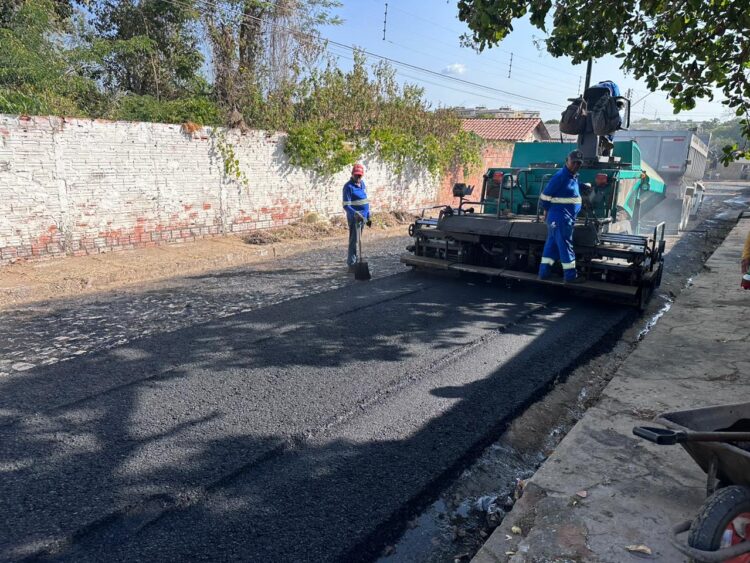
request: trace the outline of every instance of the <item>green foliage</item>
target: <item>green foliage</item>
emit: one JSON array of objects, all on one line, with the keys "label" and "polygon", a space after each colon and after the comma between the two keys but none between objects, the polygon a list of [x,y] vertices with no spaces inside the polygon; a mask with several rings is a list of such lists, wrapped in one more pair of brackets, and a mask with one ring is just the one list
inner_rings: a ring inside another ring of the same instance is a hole
[{"label": "green foliage", "polygon": [[227,134],[225,130],[213,130],[212,133],[215,145],[222,159],[224,176],[239,182],[244,188],[249,188],[249,180],[241,168],[239,159],[236,156],[234,146],[227,140]]},{"label": "green foliage", "polygon": [[131,94],[124,96],[117,101],[109,116],[111,119],[130,121],[143,121],[167,123],[176,123],[193,122],[199,125],[217,125],[223,123],[223,116],[221,111],[215,103],[206,97],[192,97],[173,100],[158,100],[152,96],[146,95],[140,96]]},{"label": "green foliage", "polygon": [[310,121],[293,125],[289,128],[285,151],[289,158],[291,164],[313,170],[324,175],[330,175],[355,162],[358,154],[347,141],[345,136],[333,121],[324,121],[314,122]]},{"label": "green foliage", "polygon": [[90,27],[85,32],[86,39],[98,56],[97,67],[92,70],[95,77],[101,79],[107,89],[113,92],[124,91],[140,95],[149,95],[159,99],[175,99],[191,93],[198,79],[203,57],[199,49],[196,24],[199,13],[193,0],[182,0],[178,2],[169,2],[162,0],[142,0],[138,2],[115,0],[91,0],[90,5],[95,16]]},{"label": "green foliage", "polygon": [[[341,4],[335,0],[219,0],[211,9],[198,0],[0,0],[0,112],[101,117],[120,120],[215,125],[229,122],[232,126],[289,131],[286,149],[291,163],[329,176],[366,155],[377,155],[400,171],[413,164],[437,173],[449,167],[479,165],[482,140],[462,130],[454,113],[430,108],[423,98],[422,89],[412,85],[398,86],[393,68],[383,63],[367,69],[363,54],[356,54],[353,68],[345,73],[331,61],[321,70],[317,65],[323,45],[316,35],[318,27],[339,22],[330,11]],[[222,157],[225,175],[247,184],[231,143],[223,135],[216,138],[216,150]],[[198,43],[201,30],[211,47],[215,82],[209,85],[202,75],[203,51]],[[264,14],[264,25],[258,25],[256,14]],[[278,29],[293,29],[301,33],[280,33]]]},{"label": "green foliage", "polygon": [[393,69],[387,64],[378,64],[372,70],[372,76],[368,73],[363,55],[356,54],[353,68],[346,73],[331,65],[323,71],[314,72],[301,84],[293,120],[288,125],[289,136],[285,150],[293,164],[312,169],[321,174],[331,174],[354,162],[363,155],[376,155],[400,172],[410,163],[425,167],[434,174],[455,166],[474,167],[481,163],[481,139],[461,130],[460,121],[453,113],[444,110],[432,111],[422,98],[423,90],[410,85],[398,87]]},{"label": "green foliage", "polygon": [[555,56],[571,56],[573,64],[610,54],[622,58],[622,68],[645,80],[652,92],[659,89],[668,93],[675,112],[693,109],[698,98],[713,98],[713,88],[719,88],[726,99],[725,103],[739,118],[743,142],[741,147],[725,146],[723,161],[750,156],[746,143],[750,138],[750,35],[750,7],[747,1],[711,0],[649,0],[620,2],[615,5],[608,0],[556,0],[553,5],[552,0],[458,0],[459,19],[467,23],[472,33],[462,38],[480,50],[497,45],[513,30],[513,21],[529,15],[531,23],[548,34],[545,40],[547,51]]},{"label": "green foliage", "polygon": [[300,76],[315,65],[323,51],[324,43],[319,37],[319,30],[322,26],[338,24],[342,21],[331,12],[342,5],[336,0],[218,0],[207,6],[199,4],[212,52],[211,58],[217,98],[220,104],[229,110],[236,108],[248,109],[247,98],[254,100],[258,95],[278,97],[287,93],[286,106],[291,104],[289,89],[297,84]]},{"label": "green foliage", "polygon": [[82,115],[95,108],[101,100],[94,83],[75,72],[76,66],[71,53],[57,38],[66,31],[66,25],[57,18],[56,4],[48,0],[22,1],[4,5],[1,16],[3,24],[0,28],[0,112],[16,114],[53,114]]}]

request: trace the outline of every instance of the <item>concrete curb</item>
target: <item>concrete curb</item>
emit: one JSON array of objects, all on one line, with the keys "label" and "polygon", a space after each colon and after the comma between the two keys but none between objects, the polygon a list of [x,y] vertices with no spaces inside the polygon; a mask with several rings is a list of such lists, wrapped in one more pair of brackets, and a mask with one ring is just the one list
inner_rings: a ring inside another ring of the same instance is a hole
[{"label": "concrete curb", "polygon": [[[632,427],[649,421],[662,412],[737,402],[750,396],[750,294],[740,289],[739,258],[745,237],[750,229],[750,215],[745,213],[690,286],[682,293],[670,311],[643,340],[606,387],[598,404],[587,412],[528,482],[523,496],[473,559],[474,563],[520,562],[573,560],[578,561],[620,562],[647,558],[664,561],[687,561],[669,542],[668,533],[673,524],[694,517],[705,498],[705,475],[680,447],[659,447],[632,436]],[[651,556],[629,551],[626,546],[648,546]]]}]

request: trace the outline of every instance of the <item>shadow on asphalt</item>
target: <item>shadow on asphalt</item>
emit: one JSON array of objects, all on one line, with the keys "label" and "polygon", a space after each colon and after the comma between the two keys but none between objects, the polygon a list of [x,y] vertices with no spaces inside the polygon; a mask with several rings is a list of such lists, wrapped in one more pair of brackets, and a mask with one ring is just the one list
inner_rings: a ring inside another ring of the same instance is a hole
[{"label": "shadow on asphalt", "polygon": [[[603,309],[584,300],[554,305],[539,315],[528,315],[531,305],[559,297],[554,291],[504,290],[478,281],[435,280],[403,274],[366,285],[357,285],[129,343],[117,348],[10,377],[0,383],[0,452],[3,529],[0,556],[12,560],[36,553],[56,538],[59,558],[77,560],[238,558],[248,560],[368,560],[376,538],[409,514],[429,488],[456,471],[471,450],[482,447],[502,430],[502,425],[543,392],[590,345],[628,315],[620,308]],[[389,439],[388,420],[380,420],[383,432],[344,439],[333,438],[342,420],[351,420],[404,380],[418,381],[447,366],[468,348],[493,345],[481,339],[509,323],[502,334],[527,337],[520,349],[508,348],[506,361],[488,377],[461,385],[433,387],[432,396],[459,400],[423,425],[419,421],[405,439]],[[551,362],[550,353],[570,339],[571,331],[584,337]]]}]

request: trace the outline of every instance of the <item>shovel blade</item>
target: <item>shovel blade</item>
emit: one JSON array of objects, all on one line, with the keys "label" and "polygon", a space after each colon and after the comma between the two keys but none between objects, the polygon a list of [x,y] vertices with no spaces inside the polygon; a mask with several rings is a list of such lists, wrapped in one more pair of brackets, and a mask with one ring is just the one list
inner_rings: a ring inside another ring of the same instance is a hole
[{"label": "shovel blade", "polygon": [[371,274],[369,270],[369,266],[367,262],[357,262],[355,266],[354,274],[355,280],[362,281],[368,281],[372,278]]}]

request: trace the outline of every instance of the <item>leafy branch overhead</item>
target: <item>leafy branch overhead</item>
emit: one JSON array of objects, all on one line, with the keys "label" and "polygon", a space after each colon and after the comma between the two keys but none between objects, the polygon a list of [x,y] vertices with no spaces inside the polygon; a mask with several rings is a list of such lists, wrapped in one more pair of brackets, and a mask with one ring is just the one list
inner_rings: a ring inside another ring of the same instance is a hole
[{"label": "leafy branch overhead", "polygon": [[622,59],[622,68],[645,80],[651,90],[661,90],[667,93],[675,112],[693,109],[698,99],[714,97],[714,89],[719,89],[725,98],[724,102],[740,119],[744,143],[724,146],[722,160],[726,163],[736,158],[749,157],[750,125],[750,4],[747,0],[630,0],[614,3],[607,0],[458,0],[459,19],[467,24],[471,32],[463,37],[464,42],[480,50],[498,45],[512,31],[515,20],[528,17],[533,25],[548,34],[545,41],[547,51],[554,56],[570,56],[575,64],[607,55],[613,55]]}]

